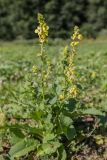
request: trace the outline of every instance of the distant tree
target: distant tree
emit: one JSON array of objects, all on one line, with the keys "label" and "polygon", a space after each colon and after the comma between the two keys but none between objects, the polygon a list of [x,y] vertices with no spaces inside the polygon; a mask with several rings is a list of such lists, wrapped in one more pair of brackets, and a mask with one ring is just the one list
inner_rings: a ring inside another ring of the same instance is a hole
[{"label": "distant tree", "polygon": [[86,18],[86,23],[83,24],[85,30],[86,28],[88,32],[86,32],[90,35],[95,36],[99,33],[98,32],[105,28],[107,28],[107,1],[103,0],[88,0],[88,3],[86,15],[87,19]]},{"label": "distant tree", "polygon": [[10,40],[8,39],[23,38],[27,39],[34,38],[35,36],[34,31],[35,27],[37,24],[37,13],[40,12],[45,15],[48,24],[49,24],[50,28],[50,32],[49,32],[51,37],[58,37],[67,38],[70,32],[75,25],[76,25],[80,26],[84,34],[89,37],[96,37],[99,32],[103,29],[107,30],[107,1],[105,0],[0,0],[0,39],[5,39]]}]

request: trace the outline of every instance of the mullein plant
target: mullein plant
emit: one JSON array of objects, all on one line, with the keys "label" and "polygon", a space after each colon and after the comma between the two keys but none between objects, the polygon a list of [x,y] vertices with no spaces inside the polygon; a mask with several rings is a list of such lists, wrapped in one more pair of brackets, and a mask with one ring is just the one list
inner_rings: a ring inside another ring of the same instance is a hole
[{"label": "mullein plant", "polygon": [[[34,89],[36,93],[36,101],[36,111],[34,112],[35,118],[39,113],[40,115],[38,120],[37,118],[38,124],[38,128],[42,130],[43,131],[42,136],[43,136],[42,141],[37,150],[37,156],[44,156],[49,155],[59,157],[59,159],[66,159],[67,157],[65,144],[62,143],[64,138],[66,138],[69,144],[74,137],[75,139],[76,133],[76,131],[74,126],[73,125],[73,121],[71,117],[74,111],[76,115],[76,108],[72,104],[76,103],[76,98],[78,95],[78,91],[75,67],[74,61],[76,54],[76,49],[82,39],[82,36],[78,27],[77,26],[74,28],[74,32],[69,45],[65,47],[61,57],[56,64],[52,64],[48,57],[45,50],[45,46],[48,41],[48,32],[49,28],[45,21],[45,20],[42,14],[38,14],[38,19],[39,25],[36,30],[35,28],[35,33],[38,34],[40,45],[40,52],[37,56],[39,57],[41,62],[39,67],[35,66],[33,66],[32,70],[34,74],[35,79],[34,82]],[[69,110],[70,106],[72,111],[71,113]]]}]

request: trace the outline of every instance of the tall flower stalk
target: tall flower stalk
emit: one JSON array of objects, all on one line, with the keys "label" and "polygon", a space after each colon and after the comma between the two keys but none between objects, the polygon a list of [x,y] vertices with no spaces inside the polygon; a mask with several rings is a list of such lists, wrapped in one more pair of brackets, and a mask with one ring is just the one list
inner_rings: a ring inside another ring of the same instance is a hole
[{"label": "tall flower stalk", "polygon": [[49,28],[45,21],[45,20],[42,14],[39,13],[38,16],[38,20],[39,26],[35,29],[35,33],[38,34],[39,38],[40,46],[40,52],[39,57],[40,55],[42,63],[41,78],[42,86],[42,90],[43,104],[45,101],[45,97],[44,99],[45,92],[44,94],[45,90],[44,82],[45,76],[45,71],[44,69],[45,67],[44,68],[45,64],[46,60],[45,62],[46,55],[44,49],[44,45],[47,41],[48,36],[48,32]]},{"label": "tall flower stalk", "polygon": [[80,31],[78,27],[76,25],[74,28],[73,36],[72,34],[70,45],[72,47],[67,46],[64,48],[63,55],[63,69],[65,80],[65,89],[61,95],[59,97],[60,101],[61,100],[72,98],[75,98],[77,96],[78,90],[76,84],[76,74],[74,62],[75,56],[77,52],[77,47],[82,39],[82,34],[81,36]]}]

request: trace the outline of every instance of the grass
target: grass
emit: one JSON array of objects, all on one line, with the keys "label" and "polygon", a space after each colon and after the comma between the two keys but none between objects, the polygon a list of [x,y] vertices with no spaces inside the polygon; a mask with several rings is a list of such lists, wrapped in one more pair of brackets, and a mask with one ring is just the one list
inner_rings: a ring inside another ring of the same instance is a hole
[{"label": "grass", "polygon": [[[38,44],[37,42],[21,41],[23,42],[14,41],[16,42],[0,42],[0,64],[2,64],[5,60],[5,63],[9,63],[6,61],[14,61],[19,60],[23,61],[23,60],[27,61],[27,60],[31,62],[35,62],[35,57],[39,50]],[[105,52],[107,52],[107,41],[93,40],[87,40],[83,41],[78,50],[78,56],[82,58],[83,56],[84,58],[84,63],[89,56],[92,61],[94,60],[93,57],[94,55],[94,57],[101,53],[102,58],[103,57]],[[53,41],[51,40],[47,46],[48,50],[48,54],[52,56],[55,56],[59,54],[59,53],[67,43],[66,41],[57,40]],[[81,61],[82,62],[83,64],[83,61]],[[52,46],[54,47],[51,47]]]}]

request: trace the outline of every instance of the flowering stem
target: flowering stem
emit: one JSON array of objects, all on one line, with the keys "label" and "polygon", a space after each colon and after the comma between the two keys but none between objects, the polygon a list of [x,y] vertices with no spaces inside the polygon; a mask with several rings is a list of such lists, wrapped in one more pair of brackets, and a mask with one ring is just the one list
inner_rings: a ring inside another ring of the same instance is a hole
[{"label": "flowering stem", "polygon": [[41,48],[40,52],[41,56],[42,66],[42,93],[43,103],[43,105],[45,100],[44,93],[45,89],[44,88],[44,61],[43,48],[43,43],[40,44]]}]

